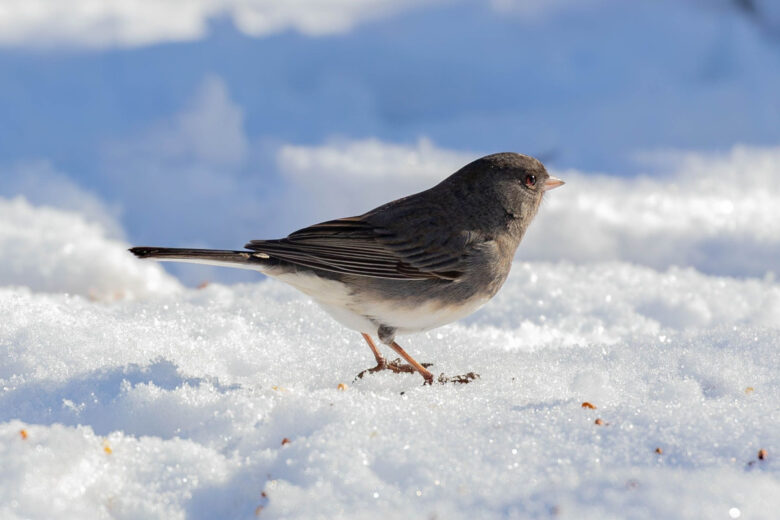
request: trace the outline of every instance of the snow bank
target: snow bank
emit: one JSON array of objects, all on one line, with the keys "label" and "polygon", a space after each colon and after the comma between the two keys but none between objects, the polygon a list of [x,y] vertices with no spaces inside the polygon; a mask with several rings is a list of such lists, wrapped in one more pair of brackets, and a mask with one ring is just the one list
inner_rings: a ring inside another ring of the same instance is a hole
[{"label": "snow bank", "polygon": [[83,187],[68,175],[56,169],[49,161],[36,160],[19,162],[9,167],[4,166],[0,167],[0,199],[11,199],[20,195],[33,206],[42,206],[77,213],[89,221],[96,222],[104,229],[107,236],[113,238],[124,238],[124,230],[120,221],[120,208],[116,205],[109,205],[95,193]]},{"label": "snow bank", "polygon": [[550,194],[520,249],[519,258],[552,260],[562,258],[580,262],[620,259],[661,269],[673,265],[692,266],[707,273],[756,276],[780,272],[780,171],[780,148],[763,148],[735,147],[728,155],[696,154],[670,154],[656,159],[665,173],[629,179],[583,174],[573,171],[554,172],[567,182],[566,186]]},{"label": "snow bank", "polygon": [[[0,515],[4,518],[77,518],[89,511],[94,518],[346,518],[409,518],[540,517],[725,518],[734,507],[746,518],[769,518],[780,508],[779,423],[775,407],[780,388],[775,372],[780,329],[780,285],[767,281],[714,278],[689,270],[656,271],[620,263],[575,266],[566,264],[518,263],[502,294],[471,321],[404,338],[402,344],[421,361],[433,361],[435,373],[479,372],[482,378],[470,385],[422,387],[418,376],[381,374],[353,382],[354,375],[371,364],[372,356],[358,335],[342,328],[304,297],[274,281],[231,287],[216,285],[148,299],[98,305],[78,296],[40,294],[9,288],[0,290],[0,343],[9,353],[0,360]],[[757,460],[759,449],[767,449],[767,460]],[[598,408],[581,408],[585,400]]]},{"label": "snow bank", "polygon": [[21,197],[12,199],[0,199],[0,286],[12,285],[25,286],[37,291],[65,292],[87,296],[93,299],[107,300],[158,293],[169,293],[179,288],[178,281],[166,274],[158,265],[137,262],[127,251],[128,244],[107,238],[103,225],[88,221],[79,214],[45,207],[34,207]]}]

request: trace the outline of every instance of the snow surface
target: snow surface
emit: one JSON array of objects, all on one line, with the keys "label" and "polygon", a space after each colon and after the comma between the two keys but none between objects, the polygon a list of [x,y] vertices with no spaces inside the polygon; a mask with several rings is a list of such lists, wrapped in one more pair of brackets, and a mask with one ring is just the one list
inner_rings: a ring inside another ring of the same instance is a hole
[{"label": "snow surface", "polygon": [[48,207],[34,207],[20,196],[10,200],[0,197],[0,252],[2,256],[0,267],[0,285],[23,285],[38,291],[68,292],[99,300],[114,299],[160,292],[165,293],[177,290],[180,284],[156,265],[138,263],[127,252],[127,243],[110,239],[104,225],[87,219],[78,214]]},{"label": "snow surface", "polygon": [[[374,360],[360,336],[339,326],[306,297],[275,281],[185,289],[155,264],[134,260],[101,224],[69,211],[34,205],[19,197],[0,201],[0,519],[54,518],[284,518],[288,519],[375,518],[718,518],[773,519],[780,510],[780,379],[778,375],[780,332],[780,284],[772,276],[779,242],[777,191],[766,188],[778,164],[777,151],[737,149],[730,156],[680,162],[688,177],[619,180],[559,171],[570,183],[550,194],[502,292],[478,314],[428,333],[401,338],[401,344],[420,361],[433,362],[435,374],[480,373],[472,384],[423,387],[419,375],[378,374],[352,380]],[[564,246],[555,261],[524,261],[524,251],[574,240],[584,218],[610,247],[607,257],[593,259]],[[739,250],[748,238],[756,246],[748,256],[714,253],[700,269],[685,266],[703,250],[706,237],[717,237],[725,250]],[[701,272],[720,260],[739,278]],[[623,211],[637,226],[609,217],[609,211]],[[665,259],[656,263],[639,259],[656,251]],[[674,217],[652,222],[654,210]],[[719,212],[730,200],[733,212],[721,217]],[[550,235],[554,224],[570,231]]]},{"label": "snow surface", "polygon": [[661,173],[629,179],[567,171],[554,172],[567,182],[567,189],[558,190],[545,199],[544,213],[538,224],[531,227],[521,257],[543,260],[565,258],[581,262],[620,259],[660,268],[676,265],[689,265],[711,274],[762,276],[780,274],[780,183],[780,148],[758,148],[739,146],[722,155],[683,153],[660,154],[647,158],[659,163]]}]

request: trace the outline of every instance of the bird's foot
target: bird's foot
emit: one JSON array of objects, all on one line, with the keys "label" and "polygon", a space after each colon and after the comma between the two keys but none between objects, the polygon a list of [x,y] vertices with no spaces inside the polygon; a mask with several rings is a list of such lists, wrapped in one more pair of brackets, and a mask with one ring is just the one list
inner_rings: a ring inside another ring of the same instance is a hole
[{"label": "bird's foot", "polygon": [[443,384],[448,383],[463,384],[467,384],[475,380],[480,378],[480,375],[473,372],[470,372],[465,374],[448,377],[442,373],[438,379],[438,383]]},{"label": "bird's foot", "polygon": [[[355,381],[362,378],[367,374],[375,373],[381,371],[388,370],[397,373],[415,373],[416,371],[414,367],[410,364],[402,363],[400,358],[395,359],[395,360],[388,362],[386,360],[382,359],[375,367],[361,371],[355,378]],[[431,363],[420,363],[425,368],[427,368],[434,365]]]},{"label": "bird's foot", "polygon": [[[411,365],[406,363],[402,363],[400,358],[396,358],[396,359],[386,364],[386,368],[394,372],[399,373],[413,373],[417,370]],[[426,368],[433,366],[433,363],[420,363],[422,367]]]}]

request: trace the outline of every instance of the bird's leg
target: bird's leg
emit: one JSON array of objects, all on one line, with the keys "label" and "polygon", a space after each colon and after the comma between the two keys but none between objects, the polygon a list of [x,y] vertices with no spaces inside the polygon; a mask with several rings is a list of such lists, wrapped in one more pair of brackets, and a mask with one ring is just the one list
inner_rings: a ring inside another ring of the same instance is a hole
[{"label": "bird's leg", "polygon": [[378,329],[377,333],[381,342],[389,346],[409,363],[409,365],[402,365],[396,361],[392,362],[399,368],[416,370],[424,379],[426,384],[432,384],[433,376],[426,368],[432,364],[420,364],[415,360],[401,347],[394,340],[396,329],[382,324]]},{"label": "bird's leg", "polygon": [[373,342],[370,336],[364,333],[360,333],[364,339],[368,344],[377,362],[377,366],[371,371],[376,371],[385,369],[387,365],[386,359],[382,356],[378,349]]},{"label": "bird's leg", "polygon": [[[404,364],[398,359],[388,362],[381,354],[369,335],[362,333],[361,334],[367,343],[375,357],[377,364],[375,367],[360,372],[355,379],[361,378],[368,373],[373,373],[384,370],[389,370],[395,373],[412,373],[417,372],[416,361],[412,364]],[[432,364],[428,363],[424,363],[421,365],[424,369]],[[409,355],[404,352],[404,357]]]},{"label": "bird's leg", "polygon": [[414,373],[415,369],[410,365],[401,364],[399,359],[389,362],[383,357],[369,335],[362,333],[361,334],[369,346],[373,353],[377,362],[375,367],[361,371],[356,377],[355,379],[361,379],[368,373],[373,373],[385,370],[389,370],[396,373]]},{"label": "bird's leg", "polygon": [[433,376],[423,365],[419,363],[415,360],[399,345],[393,340],[389,346],[397,353],[407,361],[424,379],[426,384],[432,384],[433,380]]}]

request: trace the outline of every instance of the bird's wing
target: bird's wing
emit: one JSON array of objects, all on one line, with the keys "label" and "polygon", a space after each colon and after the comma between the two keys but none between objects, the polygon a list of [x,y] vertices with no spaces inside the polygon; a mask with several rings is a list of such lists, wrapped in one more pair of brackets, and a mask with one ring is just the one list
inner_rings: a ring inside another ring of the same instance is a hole
[{"label": "bird's wing", "polygon": [[427,279],[457,280],[461,275],[469,236],[468,232],[433,240],[419,240],[419,236],[426,236],[425,230],[400,232],[387,226],[370,223],[370,213],[362,216],[333,220],[314,225],[295,232],[284,239],[274,240],[253,240],[244,247],[293,264],[332,272],[369,277],[412,280]]}]

